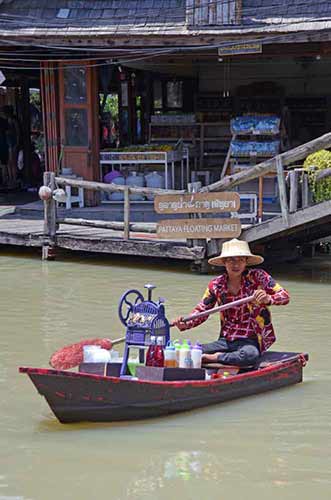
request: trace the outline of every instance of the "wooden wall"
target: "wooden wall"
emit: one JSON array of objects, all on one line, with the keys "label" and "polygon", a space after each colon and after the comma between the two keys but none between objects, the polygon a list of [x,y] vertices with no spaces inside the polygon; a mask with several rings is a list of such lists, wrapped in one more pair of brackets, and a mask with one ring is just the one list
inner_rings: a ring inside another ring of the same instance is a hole
[{"label": "wooden wall", "polygon": [[[331,58],[323,58],[319,60],[313,58],[307,62],[303,60],[294,58],[288,59],[262,58],[237,60],[233,57],[228,65],[227,72],[228,84],[233,94],[238,87],[256,82],[261,82],[272,81],[284,87],[287,95],[313,95],[330,94],[331,85]],[[199,90],[203,92],[216,92],[223,90],[224,80],[224,74],[226,63],[216,61],[212,63],[199,63]]]}]

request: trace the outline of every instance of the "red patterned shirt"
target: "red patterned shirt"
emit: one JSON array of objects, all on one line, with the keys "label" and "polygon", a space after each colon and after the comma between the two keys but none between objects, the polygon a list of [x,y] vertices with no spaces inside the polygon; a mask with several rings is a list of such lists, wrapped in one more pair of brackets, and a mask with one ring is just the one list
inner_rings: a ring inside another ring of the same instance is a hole
[{"label": "red patterned shirt", "polygon": [[[256,289],[263,289],[271,296],[271,305],[286,305],[289,301],[289,293],[277,283],[268,273],[261,269],[249,269],[242,274],[241,287],[237,295],[232,295],[228,289],[228,277],[227,272],[210,281],[202,299],[193,310],[191,314],[205,311],[217,306],[231,302],[252,295]],[[260,305],[253,302],[228,309],[220,313],[221,329],[221,336],[230,341],[248,338],[258,340],[261,352],[263,352],[271,346],[275,340],[275,335],[271,320],[271,315],[269,309],[266,305]],[[180,328],[183,330],[195,327],[207,320],[208,316],[192,320],[186,323],[186,328]]]}]

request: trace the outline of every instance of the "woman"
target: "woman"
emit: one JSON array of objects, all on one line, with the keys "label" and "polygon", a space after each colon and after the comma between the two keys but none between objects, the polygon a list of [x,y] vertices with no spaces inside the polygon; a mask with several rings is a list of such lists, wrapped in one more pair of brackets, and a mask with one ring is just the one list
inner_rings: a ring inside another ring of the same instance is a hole
[{"label": "woman", "polygon": [[[216,306],[228,303],[254,294],[254,301],[238,307],[231,308],[220,313],[221,329],[220,337],[217,341],[202,345],[203,353],[203,362],[217,362],[227,365],[247,366],[255,364],[260,356],[276,340],[268,306],[273,305],[286,305],[289,301],[289,294],[268,273],[261,269],[246,269],[247,266],[257,265],[263,262],[263,257],[252,254],[246,241],[233,239],[224,243],[220,255],[209,260],[210,265],[225,266],[225,272],[210,282],[201,301],[194,309],[191,314],[206,311]],[[182,331],[199,325],[208,319],[208,316],[183,322],[181,317],[174,321],[175,325]]]},{"label": "woman", "polygon": [[6,133],[7,142],[8,146],[8,183],[10,187],[16,187],[17,179],[17,159],[19,139],[19,126],[17,118],[14,114],[13,107],[9,105],[7,105],[2,108],[7,121],[8,125]]}]

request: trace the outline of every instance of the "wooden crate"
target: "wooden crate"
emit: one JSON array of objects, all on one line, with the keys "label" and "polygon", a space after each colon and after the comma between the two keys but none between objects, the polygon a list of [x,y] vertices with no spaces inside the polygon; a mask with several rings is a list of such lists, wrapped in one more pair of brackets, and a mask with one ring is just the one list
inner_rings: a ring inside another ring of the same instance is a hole
[{"label": "wooden crate", "polygon": [[164,368],[144,366],[137,366],[136,371],[136,376],[140,379],[144,380],[161,381],[167,381],[190,380],[205,380],[205,369],[189,368],[170,368],[164,367]]},{"label": "wooden crate", "polygon": [[118,362],[119,363],[112,362],[114,363],[106,363],[106,371],[105,368],[105,363],[81,363],[79,366],[79,372],[83,373],[87,373],[97,375],[101,375],[119,377],[122,363]]}]

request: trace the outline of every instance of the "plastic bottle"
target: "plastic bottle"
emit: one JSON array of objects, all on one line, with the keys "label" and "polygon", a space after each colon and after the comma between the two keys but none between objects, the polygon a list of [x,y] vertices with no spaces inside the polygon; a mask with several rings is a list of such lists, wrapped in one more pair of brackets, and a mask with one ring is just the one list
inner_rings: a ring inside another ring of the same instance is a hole
[{"label": "plastic bottle", "polygon": [[155,350],[154,353],[154,359],[153,366],[158,367],[163,367],[164,365],[164,352],[163,341],[163,337],[157,337]]},{"label": "plastic bottle", "polygon": [[111,183],[113,182],[115,178],[123,176],[123,175],[120,171],[114,170],[113,170],[109,172],[104,176],[103,181],[105,183]]},{"label": "plastic bottle", "polygon": [[193,368],[201,368],[202,352],[202,348],[200,344],[198,343],[196,343],[193,347],[191,351],[192,362]]},{"label": "plastic bottle", "polygon": [[156,344],[156,338],[155,336],[151,336],[151,343],[148,348],[146,356],[146,366],[154,366],[154,359]]},{"label": "plastic bottle", "polygon": [[[134,171],[127,177],[126,181],[126,185],[136,187],[144,187],[145,184],[145,180],[143,176],[138,175],[136,171]],[[130,194],[130,200],[136,201],[140,201],[144,200],[144,195],[138,194]]]},{"label": "plastic bottle", "polygon": [[176,350],[174,344],[170,341],[169,341],[164,351],[164,366],[166,367],[170,367],[172,368],[177,366],[176,354]]},{"label": "plastic bottle", "polygon": [[[164,188],[164,178],[156,171],[152,171],[154,172],[145,175],[146,185],[147,187],[158,188]],[[149,200],[153,200],[154,199],[154,195],[147,195],[147,199]]]},{"label": "plastic bottle", "polygon": [[191,368],[192,365],[191,350],[187,340],[184,340],[182,344],[180,349],[179,360],[179,367],[182,368]]},{"label": "plastic bottle", "polygon": [[[110,196],[110,199],[113,201],[120,201],[124,200],[124,196],[123,192],[112,192]],[[112,182],[114,184],[121,185],[125,185],[125,180],[124,176],[118,176],[114,178],[113,177]]]},{"label": "plastic bottle", "polygon": [[175,348],[176,358],[176,366],[179,367],[179,360],[180,356],[181,342],[179,340],[175,340],[173,344],[174,344]]}]

